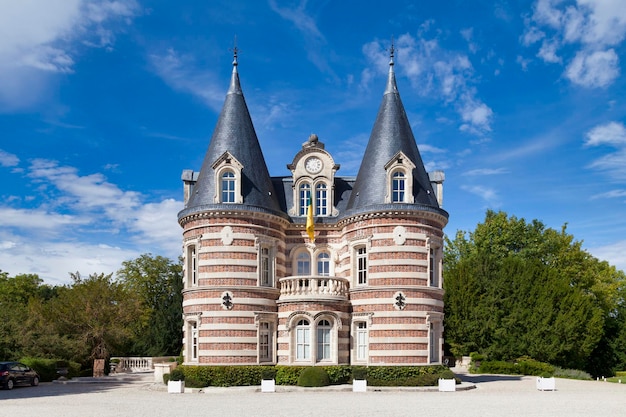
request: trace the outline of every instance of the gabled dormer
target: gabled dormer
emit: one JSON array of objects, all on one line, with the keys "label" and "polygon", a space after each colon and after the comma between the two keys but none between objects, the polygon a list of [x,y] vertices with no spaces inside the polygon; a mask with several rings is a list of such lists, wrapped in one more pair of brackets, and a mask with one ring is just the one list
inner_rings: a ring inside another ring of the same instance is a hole
[{"label": "gabled dormer", "polygon": [[243,166],[230,152],[226,151],[218,158],[212,166],[214,171],[216,188],[215,189],[214,202],[228,204],[243,204],[242,185],[242,174]]},{"label": "gabled dormer", "polygon": [[414,204],[413,185],[413,173],[415,165],[402,151],[398,151],[384,167],[386,172],[386,186],[385,203],[405,203]]},{"label": "gabled dormer", "polygon": [[286,165],[292,174],[292,181],[293,205],[288,208],[289,216],[303,217],[307,214],[306,209],[309,197],[311,197],[315,217],[337,216],[338,212],[334,205],[334,182],[335,174],[340,166],[334,163],[332,156],[324,149],[324,145],[315,134],[312,134],[307,141],[302,144],[302,148],[295,156],[291,164]]}]

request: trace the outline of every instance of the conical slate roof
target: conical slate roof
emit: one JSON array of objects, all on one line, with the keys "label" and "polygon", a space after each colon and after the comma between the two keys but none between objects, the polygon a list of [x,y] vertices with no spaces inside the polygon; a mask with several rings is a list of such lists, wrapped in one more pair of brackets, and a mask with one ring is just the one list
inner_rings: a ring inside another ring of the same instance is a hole
[{"label": "conical slate roof", "polygon": [[412,162],[415,166],[413,173],[413,188],[414,204],[439,208],[438,203],[427,173],[425,169],[398,91],[393,66],[393,48],[392,51],[387,85],[378,113],[347,207],[350,212],[367,210],[367,207],[384,205],[387,192],[387,177],[385,166],[401,150]]},{"label": "conical slate roof", "polygon": [[243,206],[247,206],[245,210],[268,211],[281,215],[281,211],[256,134],[241,88],[237,68],[237,56],[235,51],[235,56],[230,86],[228,91],[197,180],[186,208],[179,216],[202,209],[209,209],[214,208],[206,206],[227,206],[232,209],[242,206],[238,204],[216,204],[214,198],[218,191],[213,164],[227,151],[243,165],[242,176],[242,184]]}]

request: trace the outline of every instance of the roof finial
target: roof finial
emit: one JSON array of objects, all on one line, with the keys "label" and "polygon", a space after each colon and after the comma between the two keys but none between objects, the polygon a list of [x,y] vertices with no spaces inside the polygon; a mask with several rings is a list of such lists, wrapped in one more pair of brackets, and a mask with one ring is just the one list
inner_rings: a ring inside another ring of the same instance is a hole
[{"label": "roof finial", "polygon": [[393,34],[391,38],[390,56],[390,60],[389,65],[392,66],[394,65],[394,51],[395,53]]},{"label": "roof finial", "polygon": [[233,65],[235,68],[238,64],[238,60],[237,62],[238,57],[238,53],[239,51],[237,47],[237,37],[235,34],[234,41],[234,45],[232,50],[233,52],[234,57],[233,60]]}]

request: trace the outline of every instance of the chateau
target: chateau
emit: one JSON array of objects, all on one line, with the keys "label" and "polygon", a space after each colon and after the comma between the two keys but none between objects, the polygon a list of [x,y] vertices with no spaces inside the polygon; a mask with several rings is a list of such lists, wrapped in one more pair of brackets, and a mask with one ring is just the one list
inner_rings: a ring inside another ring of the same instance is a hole
[{"label": "chateau", "polygon": [[442,259],[443,233],[449,214],[441,208],[443,171],[426,172],[396,85],[392,47],[386,88],[357,177],[337,176],[340,167],[315,134],[310,137],[287,165],[290,176],[270,177],[241,88],[235,52],[231,82],[200,171],[183,170],[184,206],[177,218],[183,229],[184,272],[183,306],[184,322],[184,363],[204,365],[242,365],[261,364],[306,365],[356,364],[367,365],[416,365],[441,363],[443,322]]}]

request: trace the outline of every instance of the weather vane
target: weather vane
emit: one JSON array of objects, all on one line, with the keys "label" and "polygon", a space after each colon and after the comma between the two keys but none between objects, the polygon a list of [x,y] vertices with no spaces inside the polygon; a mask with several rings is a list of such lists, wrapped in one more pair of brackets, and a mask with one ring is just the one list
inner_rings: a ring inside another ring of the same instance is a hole
[{"label": "weather vane", "polygon": [[237,37],[235,34],[234,39],[233,47],[234,48],[230,49],[233,53],[234,58],[233,61],[233,65],[237,65],[237,61],[238,55],[239,50],[237,46]]}]

